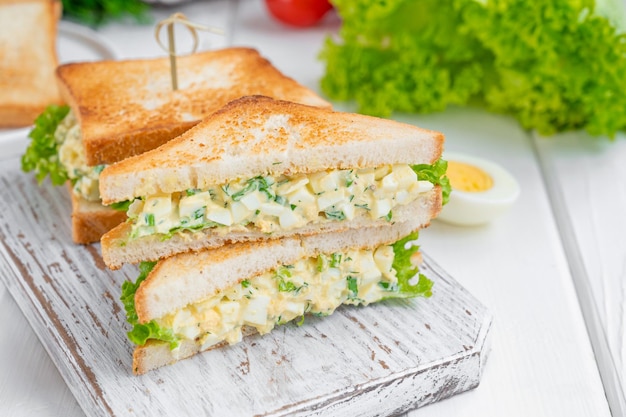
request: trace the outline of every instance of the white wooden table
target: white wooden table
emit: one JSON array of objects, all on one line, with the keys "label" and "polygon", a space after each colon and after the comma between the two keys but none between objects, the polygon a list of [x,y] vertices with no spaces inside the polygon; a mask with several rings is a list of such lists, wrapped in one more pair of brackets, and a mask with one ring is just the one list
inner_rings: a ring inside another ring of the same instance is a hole
[{"label": "white wooden table", "polygon": [[[512,211],[487,226],[470,228],[455,227],[436,222],[421,234],[422,248],[492,311],[494,318],[491,354],[479,388],[407,414],[411,416],[591,416],[626,415],[625,396],[626,264],[626,164],[626,138],[611,143],[604,139],[592,140],[579,133],[546,139],[534,137],[521,130],[512,119],[467,109],[450,109],[444,113],[426,116],[396,115],[397,119],[445,132],[448,150],[489,158],[507,167],[520,183],[522,194]],[[316,59],[325,36],[336,32],[340,21],[331,15],[318,27],[298,31],[280,26],[268,17],[260,0],[214,0],[210,2],[191,2],[177,8],[153,10],[156,21],[181,10],[192,20],[226,29],[225,37],[201,34],[201,49],[238,45],[255,47],[283,72],[317,91],[324,64]],[[31,328],[4,286],[0,287],[0,416],[80,416],[84,415]],[[153,26],[115,23],[99,29],[99,36],[113,47],[119,58],[146,57],[164,54],[152,39]],[[4,159],[21,152],[26,142],[23,137],[0,144],[0,154]],[[350,109],[348,105],[337,103],[338,108]]]}]

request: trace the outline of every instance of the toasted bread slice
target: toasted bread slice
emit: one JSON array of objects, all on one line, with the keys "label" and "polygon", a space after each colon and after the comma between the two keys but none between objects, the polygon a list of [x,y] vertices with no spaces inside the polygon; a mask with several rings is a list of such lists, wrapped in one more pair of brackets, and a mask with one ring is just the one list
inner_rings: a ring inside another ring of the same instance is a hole
[{"label": "toasted bread slice", "polygon": [[87,244],[99,242],[102,236],[110,230],[123,223],[127,218],[126,212],[113,209],[103,205],[99,202],[89,201],[82,198],[70,190],[72,205],[72,238],[75,243],[82,244]]},{"label": "toasted bread slice", "polygon": [[[225,234],[215,228],[211,228],[195,232],[187,231],[175,234],[165,241],[160,235],[150,235],[129,240],[131,226],[128,222],[121,224],[105,234],[101,239],[103,260],[110,269],[117,269],[126,263],[138,263],[142,261],[154,261],[185,252],[211,248],[216,248],[226,244],[284,238],[299,235],[312,235],[322,233],[342,232],[348,229],[355,229],[391,225],[385,218],[374,220],[363,214],[350,221],[329,222],[320,224],[314,224],[282,232],[276,232],[271,235],[251,228],[244,231],[235,231]],[[420,227],[425,227],[429,225],[431,220],[439,214],[442,204],[441,187],[435,187],[430,191],[421,195],[419,199],[408,205],[400,206],[393,211],[393,222],[402,222],[413,221]]]},{"label": "toasted bread slice", "polygon": [[[159,261],[147,277],[141,284],[135,295],[135,306],[140,323],[146,323],[176,311],[190,304],[207,299],[241,282],[277,268],[282,265],[289,265],[301,259],[339,252],[344,252],[354,249],[374,249],[380,246],[393,243],[421,227],[419,220],[412,219],[408,221],[380,227],[369,227],[309,236],[299,236],[283,239],[223,246],[217,249],[179,255]],[[179,349],[172,351],[167,343],[152,340],[134,350],[133,371],[137,374],[142,374],[148,371],[193,355],[198,352],[223,346],[224,342],[205,348],[200,342],[183,341]],[[244,326],[243,335],[247,336],[257,332],[254,328]]]},{"label": "toasted bread slice", "polygon": [[[105,204],[158,194],[169,194],[190,189],[205,189],[225,184],[233,180],[258,176],[318,172],[333,169],[373,168],[384,165],[407,164],[432,164],[441,156],[444,135],[406,124],[362,115],[345,113],[257,96],[235,100],[184,134],[157,149],[110,166],[103,171],[100,178],[100,193]],[[181,252],[219,246],[225,243],[331,231],[386,223],[384,219],[373,220],[361,212],[354,220],[307,224],[287,231],[273,230],[271,235],[249,224],[229,231],[219,227],[197,231],[181,231],[164,240],[159,234],[130,239],[131,226],[128,222],[119,226],[102,237],[103,260],[111,268],[118,268],[125,262],[135,263],[145,260],[154,260]],[[418,217],[422,225],[428,224],[441,208],[441,189],[436,187],[411,204],[393,209],[393,221],[406,221],[412,216]]]},{"label": "toasted bread slice", "polygon": [[333,169],[369,168],[389,164],[431,164],[441,157],[444,140],[443,134],[396,121],[314,107],[260,96],[238,98],[181,136],[156,149],[107,167],[100,176],[100,192],[104,205],[160,193],[168,194],[192,188],[202,189],[242,178],[250,178],[256,175],[310,173]]},{"label": "toasted bread slice", "polygon": [[35,119],[49,104],[61,104],[61,98],[56,84],[54,71],[57,65],[56,41],[57,25],[61,10],[60,1],[44,0],[31,0],[13,1],[1,0],[0,5],[0,127],[17,127],[31,125]]},{"label": "toasted bread slice", "polygon": [[172,91],[169,58],[163,58],[125,61],[108,61],[66,64],[59,67],[57,73],[62,96],[71,107],[80,123],[87,165],[109,164],[154,148],[179,135],[230,101],[245,95],[260,94],[315,106],[331,107],[329,103],[322,99],[314,92],[281,73],[255,50],[246,48],[231,48],[182,56],[177,59],[179,90]]}]

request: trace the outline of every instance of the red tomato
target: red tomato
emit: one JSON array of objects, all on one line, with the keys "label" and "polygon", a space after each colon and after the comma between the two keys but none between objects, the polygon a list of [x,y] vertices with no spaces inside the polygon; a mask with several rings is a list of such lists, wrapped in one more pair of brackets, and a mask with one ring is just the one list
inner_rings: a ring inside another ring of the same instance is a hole
[{"label": "red tomato", "polygon": [[322,19],[327,12],[333,7],[328,0],[265,0],[266,5],[270,13],[278,20],[282,22],[293,26],[302,27],[312,26]]}]

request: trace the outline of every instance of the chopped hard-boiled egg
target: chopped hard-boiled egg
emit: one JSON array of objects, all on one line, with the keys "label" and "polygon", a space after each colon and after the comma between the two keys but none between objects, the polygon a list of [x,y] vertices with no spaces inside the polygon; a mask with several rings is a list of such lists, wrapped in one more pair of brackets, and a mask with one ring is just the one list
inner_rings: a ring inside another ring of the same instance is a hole
[{"label": "chopped hard-boiled egg", "polygon": [[104,169],[105,165],[87,166],[82,139],[81,130],[76,118],[71,110],[58,126],[55,132],[55,139],[59,145],[59,161],[65,169],[69,178],[73,184],[73,192],[77,195],[89,201],[100,201],[99,186],[99,178],[100,172]]},{"label": "chopped hard-boiled egg", "polygon": [[205,190],[187,190],[183,193],[143,198],[144,203],[134,203],[128,214],[133,221],[131,237],[139,237],[156,233],[166,234],[180,230],[195,230],[206,227],[238,227],[250,225],[265,233],[291,229],[311,223],[353,219],[359,215],[365,215],[374,219],[383,218],[391,221],[393,208],[415,201],[421,193],[430,191],[433,187],[432,183],[420,180],[411,166],[403,164],[357,170],[332,170],[308,174],[257,177],[235,181]]},{"label": "chopped hard-boiled egg", "polygon": [[364,305],[381,300],[390,294],[388,289],[397,283],[396,272],[393,268],[394,253],[392,246],[382,246],[374,250],[355,250],[304,259],[294,263],[240,282],[208,299],[189,305],[182,309],[156,320],[160,327],[170,329],[175,336],[182,339],[195,340],[207,347],[221,342],[236,343],[242,339],[242,325],[253,327],[261,334],[269,332],[277,325],[288,322],[307,313],[319,315],[329,315],[342,304],[357,304]]},{"label": "chopped hard-boiled egg", "polygon": [[452,190],[448,204],[444,206],[437,219],[453,224],[470,226],[484,224],[496,218],[509,209],[517,199],[520,193],[519,185],[513,176],[498,164],[481,158],[460,154],[446,154],[445,157],[448,161],[447,175],[449,179]]}]

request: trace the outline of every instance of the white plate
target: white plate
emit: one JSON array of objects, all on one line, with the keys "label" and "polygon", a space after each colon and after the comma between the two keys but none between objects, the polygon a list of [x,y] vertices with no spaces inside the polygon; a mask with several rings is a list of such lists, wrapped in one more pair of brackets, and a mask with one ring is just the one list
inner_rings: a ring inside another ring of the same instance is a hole
[{"label": "white plate", "polygon": [[[90,61],[115,59],[117,54],[109,44],[94,31],[86,27],[71,22],[61,21],[58,27],[57,50],[59,61],[61,63],[80,61]],[[10,129],[0,129],[0,159],[7,158],[22,153],[26,144],[26,140],[30,127]]]},{"label": "white plate", "polygon": [[60,64],[75,61],[85,61],[108,60],[114,59],[118,55],[112,46],[95,31],[87,27],[77,24],[65,21],[60,21],[58,30],[57,50]]}]

